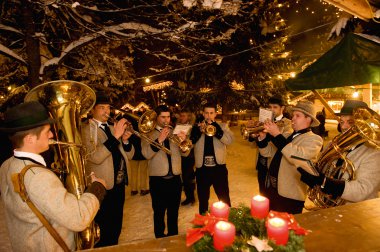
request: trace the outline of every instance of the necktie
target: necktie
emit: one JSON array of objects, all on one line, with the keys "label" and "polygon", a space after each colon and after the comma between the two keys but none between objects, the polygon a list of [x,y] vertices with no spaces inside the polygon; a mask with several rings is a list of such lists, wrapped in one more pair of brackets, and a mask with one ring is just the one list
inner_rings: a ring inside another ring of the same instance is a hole
[{"label": "necktie", "polygon": [[107,136],[108,137],[112,136],[112,134],[108,125],[104,123],[105,124],[100,124],[104,127],[103,131],[104,130]]}]

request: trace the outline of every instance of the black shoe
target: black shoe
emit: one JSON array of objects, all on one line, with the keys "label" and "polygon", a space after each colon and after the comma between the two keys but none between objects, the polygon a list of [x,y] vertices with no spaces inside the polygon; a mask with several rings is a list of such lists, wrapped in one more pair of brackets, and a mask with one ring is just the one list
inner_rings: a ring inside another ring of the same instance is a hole
[{"label": "black shoe", "polygon": [[141,190],[140,195],[143,196],[148,194],[151,192],[148,190]]},{"label": "black shoe", "polygon": [[195,202],[194,198],[193,200],[187,199],[185,200],[180,204],[183,206],[190,204],[193,205]]},{"label": "black shoe", "polygon": [[131,191],[131,196],[137,195],[138,193],[138,191]]}]

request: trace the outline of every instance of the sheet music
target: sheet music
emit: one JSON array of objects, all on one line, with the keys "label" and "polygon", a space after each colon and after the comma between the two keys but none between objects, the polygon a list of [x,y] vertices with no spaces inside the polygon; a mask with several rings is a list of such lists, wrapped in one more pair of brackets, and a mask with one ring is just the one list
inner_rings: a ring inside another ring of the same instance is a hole
[{"label": "sheet music", "polygon": [[263,108],[259,108],[259,122],[265,122],[268,118],[271,122],[273,118],[273,112],[270,110]]},{"label": "sheet music", "polygon": [[188,124],[177,124],[173,131],[173,134],[176,135],[182,131],[184,131],[187,136],[189,132],[192,127],[192,125]]}]

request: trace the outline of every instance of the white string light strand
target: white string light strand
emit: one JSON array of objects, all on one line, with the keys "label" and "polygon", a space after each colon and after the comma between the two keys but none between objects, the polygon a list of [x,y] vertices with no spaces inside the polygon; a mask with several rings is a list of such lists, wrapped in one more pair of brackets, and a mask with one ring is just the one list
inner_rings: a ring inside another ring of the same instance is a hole
[{"label": "white string light strand", "polygon": [[[192,68],[210,63],[220,60],[220,58],[224,58],[231,57],[250,51],[254,50],[263,46],[263,45],[259,45],[261,46],[257,46],[246,49],[235,53],[223,56],[220,56],[214,59],[209,60],[191,65],[175,69],[160,73],[143,77],[136,78],[133,80],[140,80],[148,78],[152,78],[158,76],[165,75],[171,73],[180,71]],[[311,28],[307,29],[301,32],[290,35],[287,35],[279,38],[264,45],[266,46],[273,44],[286,37],[291,38],[311,31],[316,30],[334,23],[336,21],[334,21]]]}]

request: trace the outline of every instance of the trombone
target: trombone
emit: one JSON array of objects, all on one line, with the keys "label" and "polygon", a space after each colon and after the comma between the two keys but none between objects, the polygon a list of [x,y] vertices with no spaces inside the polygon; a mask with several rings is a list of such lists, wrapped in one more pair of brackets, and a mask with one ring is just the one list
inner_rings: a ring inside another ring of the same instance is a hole
[{"label": "trombone", "polygon": [[[138,129],[139,131],[134,130],[131,124],[128,126],[128,130],[141,139],[147,142],[157,148],[163,151],[167,154],[171,155],[171,151],[169,149],[155,141],[151,139],[148,136],[144,135],[155,129],[156,123],[157,114],[152,110],[150,110],[146,111],[143,115],[139,117],[125,110],[116,108],[114,109],[117,110],[125,114],[138,121]],[[107,115],[111,120],[115,122],[117,120],[109,115]]]}]

